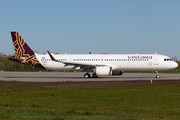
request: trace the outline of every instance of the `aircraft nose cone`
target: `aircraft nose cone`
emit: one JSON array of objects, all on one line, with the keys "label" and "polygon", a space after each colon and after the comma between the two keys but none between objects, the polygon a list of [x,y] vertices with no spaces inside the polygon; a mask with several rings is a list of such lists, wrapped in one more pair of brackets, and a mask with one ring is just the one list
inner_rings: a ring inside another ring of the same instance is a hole
[{"label": "aircraft nose cone", "polygon": [[171,65],[172,68],[177,68],[178,66],[178,64],[177,63],[173,61],[173,63]]},{"label": "aircraft nose cone", "polygon": [[178,65],[175,61],[175,69],[176,67],[177,69]]}]

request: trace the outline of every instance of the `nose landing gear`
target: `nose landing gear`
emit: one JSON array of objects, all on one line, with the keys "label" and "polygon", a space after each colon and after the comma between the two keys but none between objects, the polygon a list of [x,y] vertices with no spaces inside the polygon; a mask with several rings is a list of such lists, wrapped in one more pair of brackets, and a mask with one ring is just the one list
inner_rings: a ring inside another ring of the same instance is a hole
[{"label": "nose landing gear", "polygon": [[158,71],[156,71],[156,78],[160,78]]}]

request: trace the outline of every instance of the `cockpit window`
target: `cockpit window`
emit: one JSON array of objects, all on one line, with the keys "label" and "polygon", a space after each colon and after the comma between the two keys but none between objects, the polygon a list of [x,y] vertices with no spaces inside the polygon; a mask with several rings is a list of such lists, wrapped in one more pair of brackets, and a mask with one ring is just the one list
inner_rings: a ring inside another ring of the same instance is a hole
[{"label": "cockpit window", "polygon": [[165,59],[163,60],[165,61],[172,61],[172,59],[167,58]]},{"label": "cockpit window", "polygon": [[167,59],[168,61],[172,61],[172,59]]}]

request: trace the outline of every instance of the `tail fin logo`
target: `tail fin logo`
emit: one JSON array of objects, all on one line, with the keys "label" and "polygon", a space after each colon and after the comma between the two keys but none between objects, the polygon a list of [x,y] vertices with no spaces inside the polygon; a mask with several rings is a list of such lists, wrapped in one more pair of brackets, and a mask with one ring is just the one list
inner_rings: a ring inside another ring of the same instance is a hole
[{"label": "tail fin logo", "polygon": [[17,58],[23,58],[27,61],[23,61],[23,63],[29,65],[34,66],[38,64],[40,64],[35,55],[35,54],[32,49],[31,49],[20,35],[18,32],[11,32],[13,43],[15,51],[15,55],[16,53],[15,58],[19,59]]}]

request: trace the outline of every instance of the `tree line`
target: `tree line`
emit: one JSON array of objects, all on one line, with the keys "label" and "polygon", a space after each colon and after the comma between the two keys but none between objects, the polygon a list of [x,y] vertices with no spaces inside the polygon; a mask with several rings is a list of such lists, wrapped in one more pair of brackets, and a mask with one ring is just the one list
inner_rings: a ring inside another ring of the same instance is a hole
[{"label": "tree line", "polygon": [[[8,58],[12,55],[7,55],[1,52],[0,53],[0,71],[46,71],[46,70],[39,68],[34,67],[23,64],[22,64],[8,60]],[[13,54],[12,56],[14,56]]]}]

